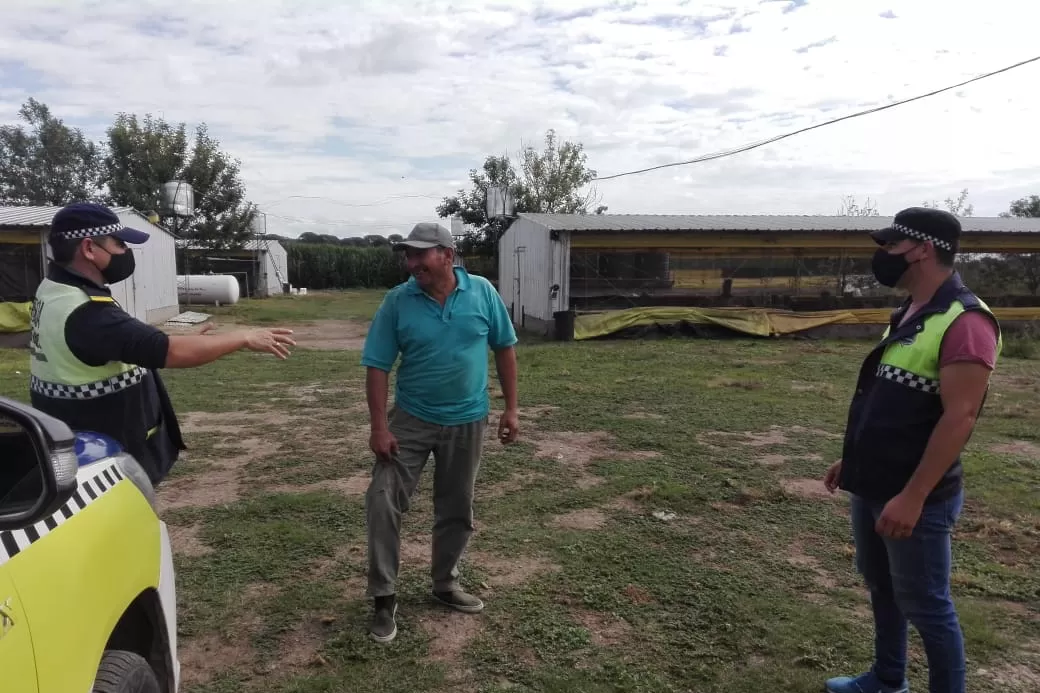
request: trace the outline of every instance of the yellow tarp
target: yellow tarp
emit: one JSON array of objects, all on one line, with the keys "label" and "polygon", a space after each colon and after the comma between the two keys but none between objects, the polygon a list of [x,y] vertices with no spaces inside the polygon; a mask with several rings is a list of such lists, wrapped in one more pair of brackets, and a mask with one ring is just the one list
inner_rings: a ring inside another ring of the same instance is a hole
[{"label": "yellow tarp", "polygon": [[[717,325],[750,335],[766,337],[795,333],[830,324],[886,324],[891,314],[891,309],[864,309],[798,312],[752,308],[645,307],[576,315],[574,329],[574,340],[582,340],[608,335],[628,328],[658,324],[677,324],[681,322]],[[1005,321],[1040,320],[1040,308],[1036,307],[996,308],[994,312],[999,320]]]},{"label": "yellow tarp", "polygon": [[30,329],[30,315],[31,303],[0,302],[0,332],[5,333],[12,333],[25,332]]}]

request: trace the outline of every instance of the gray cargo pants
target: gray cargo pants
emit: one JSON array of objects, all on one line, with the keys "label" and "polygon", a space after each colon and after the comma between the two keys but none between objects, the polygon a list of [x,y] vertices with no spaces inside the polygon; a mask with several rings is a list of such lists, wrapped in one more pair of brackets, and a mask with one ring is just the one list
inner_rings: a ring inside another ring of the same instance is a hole
[{"label": "gray cargo pants", "polygon": [[389,414],[389,429],[398,441],[399,450],[390,463],[376,460],[366,498],[368,541],[368,592],[371,597],[393,595],[400,562],[400,529],[402,515],[407,511],[430,453],[434,454],[434,521],[432,545],[432,577],[434,591],[453,591],[458,589],[458,564],[473,532],[473,508],[474,488],[482,451],[487,418],[457,426],[441,426],[421,420],[395,407]]}]

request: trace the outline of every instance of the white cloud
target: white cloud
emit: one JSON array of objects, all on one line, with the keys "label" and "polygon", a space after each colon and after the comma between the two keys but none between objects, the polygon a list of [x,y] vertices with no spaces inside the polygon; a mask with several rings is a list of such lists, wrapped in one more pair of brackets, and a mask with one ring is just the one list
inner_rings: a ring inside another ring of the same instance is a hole
[{"label": "white cloud", "polygon": [[[1015,0],[990,0],[984,7],[928,0],[895,4],[890,0],[681,2],[677,0],[538,2],[327,2],[116,0],[75,1],[7,0],[0,23],[0,122],[14,122],[19,105],[31,95],[44,101],[61,117],[99,137],[117,111],[161,114],[170,121],[206,122],[227,150],[240,158],[251,198],[269,213],[268,230],[293,235],[309,230],[342,235],[406,232],[415,222],[432,219],[438,199],[454,192],[487,154],[515,153],[522,141],[537,143],[548,127],[586,146],[590,165],[603,175],[675,161],[730,148],[932,89],[1030,57],[1040,6]],[[833,213],[845,193],[878,200],[884,213],[969,188],[977,214],[997,214],[1015,197],[1040,192],[1035,126],[1040,118],[1040,97],[1032,87],[1040,75],[1039,63],[933,98],[806,133],[732,158],[602,182],[598,187],[612,213]]]}]

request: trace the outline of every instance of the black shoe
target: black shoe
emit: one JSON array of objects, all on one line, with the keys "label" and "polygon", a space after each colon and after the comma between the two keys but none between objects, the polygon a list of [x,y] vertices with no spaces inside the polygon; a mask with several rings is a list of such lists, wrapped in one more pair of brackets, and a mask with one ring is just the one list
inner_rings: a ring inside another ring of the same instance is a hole
[{"label": "black shoe", "polygon": [[397,610],[397,603],[394,595],[374,598],[374,613],[369,632],[371,638],[376,642],[383,644],[391,642],[397,636],[397,627],[395,618]]},{"label": "black shoe", "polygon": [[479,613],[484,609],[484,604],[480,599],[461,590],[451,592],[433,592],[433,597],[437,602],[461,612],[471,614]]}]

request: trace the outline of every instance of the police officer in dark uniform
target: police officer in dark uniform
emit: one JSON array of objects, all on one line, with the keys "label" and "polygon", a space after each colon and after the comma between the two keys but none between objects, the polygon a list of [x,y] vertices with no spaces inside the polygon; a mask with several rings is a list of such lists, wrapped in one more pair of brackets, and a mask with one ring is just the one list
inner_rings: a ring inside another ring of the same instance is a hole
[{"label": "police officer in dark uniform", "polygon": [[873,259],[873,273],[880,284],[906,291],[908,297],[893,313],[886,331],[864,360],[850,404],[842,456],[828,471],[824,480],[830,491],[841,488],[851,495],[851,520],[857,567],[869,588],[875,633],[873,666],[862,674],[832,678],[825,683],[827,693],[906,693],[908,622],[920,633],[928,661],[930,693],[965,693],[966,669],[963,637],[950,592],[952,532],[964,503],[963,472],[960,456],[981,411],[1002,344],[999,324],[989,307],[964,284],[953,266],[962,226],[956,216],[941,210],[917,207],[900,211],[890,225],[871,234],[879,247]]},{"label": "police officer in dark uniform", "polygon": [[116,214],[104,206],[88,203],[73,203],[58,211],[52,221],[48,240],[53,256],[47,275],[37,290],[31,313],[31,403],[35,408],[65,421],[72,429],[99,432],[114,438],[141,463],[156,486],[165,478],[185,446],[174,411],[158,369],[201,366],[240,349],[271,353],[284,360],[293,344],[290,329],[243,330],[226,334],[171,336],[123,311],[107,286],[126,280],[135,270],[134,254],[127,244],[143,245],[149,238],[149,233],[123,226]]}]

